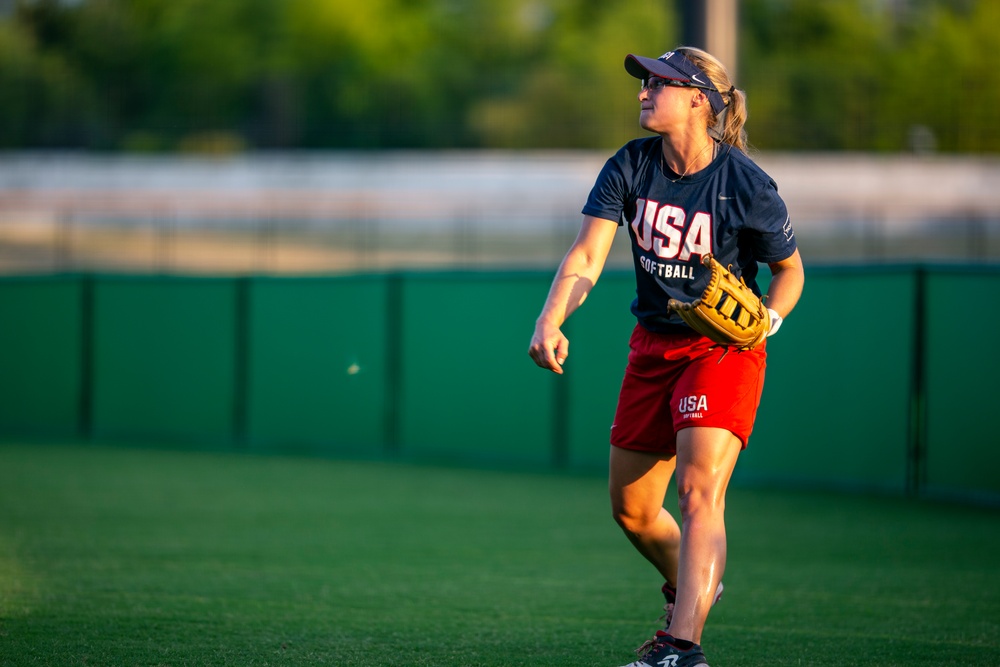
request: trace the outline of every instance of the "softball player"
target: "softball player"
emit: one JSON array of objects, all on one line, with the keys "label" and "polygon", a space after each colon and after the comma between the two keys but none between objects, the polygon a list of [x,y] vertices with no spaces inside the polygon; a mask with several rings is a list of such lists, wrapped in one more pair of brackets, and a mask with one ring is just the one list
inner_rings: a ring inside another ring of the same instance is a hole
[{"label": "softball player", "polygon": [[[586,202],[581,230],[558,269],[534,331],[528,352],[537,365],[560,374],[570,349],[560,325],[581,305],[600,276],[618,226],[626,226],[632,243],[637,294],[631,308],[637,320],[630,341],[630,352],[611,433],[609,487],[614,517],[632,544],[662,575],[667,625],[638,650],[640,659],[627,667],[708,665],[699,643],[710,608],[721,594],[726,555],[724,508],[726,490],[739,453],[748,443],[763,386],[767,341],[749,351],[727,350],[691,330],[667,305],[671,298],[689,302],[704,292],[709,272],[699,261],[710,252],[757,293],[758,262],[767,264],[773,274],[765,301],[771,316],[770,337],[796,304],[803,288],[804,274],[789,216],[772,179],[746,155],[746,99],[718,60],[704,51],[683,46],[656,58],[629,55],[624,62],[628,73],[640,80],[640,127],[656,135],[630,141],[606,162]],[[668,482],[676,472],[681,525],[663,507]]]}]

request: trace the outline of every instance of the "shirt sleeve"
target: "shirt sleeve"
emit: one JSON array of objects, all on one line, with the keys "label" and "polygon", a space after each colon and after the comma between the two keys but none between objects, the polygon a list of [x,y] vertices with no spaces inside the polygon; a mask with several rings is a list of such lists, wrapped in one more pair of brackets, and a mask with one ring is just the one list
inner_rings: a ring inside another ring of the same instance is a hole
[{"label": "shirt sleeve", "polygon": [[627,203],[628,180],[623,166],[625,162],[622,158],[623,150],[616,155],[608,159],[598,177],[588,197],[582,213],[588,215],[617,222],[621,226],[625,222],[623,214]]},{"label": "shirt sleeve", "polygon": [[748,217],[748,227],[753,231],[752,242],[752,251],[757,261],[768,263],[782,260],[791,256],[797,248],[797,244],[787,208],[772,180],[759,190],[753,200]]}]

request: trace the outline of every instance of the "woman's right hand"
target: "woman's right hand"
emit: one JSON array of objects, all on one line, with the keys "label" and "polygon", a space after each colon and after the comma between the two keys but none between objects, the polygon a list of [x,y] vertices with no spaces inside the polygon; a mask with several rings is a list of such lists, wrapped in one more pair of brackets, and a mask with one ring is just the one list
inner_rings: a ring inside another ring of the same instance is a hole
[{"label": "woman's right hand", "polygon": [[563,374],[562,366],[568,356],[569,342],[559,327],[539,320],[536,325],[528,351],[529,355],[539,367],[548,369],[557,374]]}]

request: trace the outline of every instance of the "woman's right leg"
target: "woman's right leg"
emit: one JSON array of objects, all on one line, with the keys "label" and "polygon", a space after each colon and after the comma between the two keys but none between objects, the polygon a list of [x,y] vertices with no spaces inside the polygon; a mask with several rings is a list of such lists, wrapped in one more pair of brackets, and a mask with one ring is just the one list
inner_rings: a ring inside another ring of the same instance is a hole
[{"label": "woman's right leg", "polygon": [[609,490],[614,518],[633,545],[659,572],[672,587],[676,587],[677,579],[681,532],[677,522],[663,506],[668,485],[675,469],[675,458],[656,454],[634,451],[611,446],[609,476]]}]

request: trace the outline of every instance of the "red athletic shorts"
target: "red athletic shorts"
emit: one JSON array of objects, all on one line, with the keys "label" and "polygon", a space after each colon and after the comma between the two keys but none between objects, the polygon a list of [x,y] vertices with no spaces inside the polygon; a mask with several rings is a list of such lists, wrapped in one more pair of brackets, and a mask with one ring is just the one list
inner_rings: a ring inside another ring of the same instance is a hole
[{"label": "red athletic shorts", "polygon": [[624,449],[672,454],[676,454],[676,433],[684,427],[699,426],[724,428],[736,435],[746,447],[753,426],[763,387],[766,355],[764,342],[752,351],[729,350],[696,333],[660,334],[649,332],[637,324],[630,339],[630,352],[611,434],[611,444]]}]

